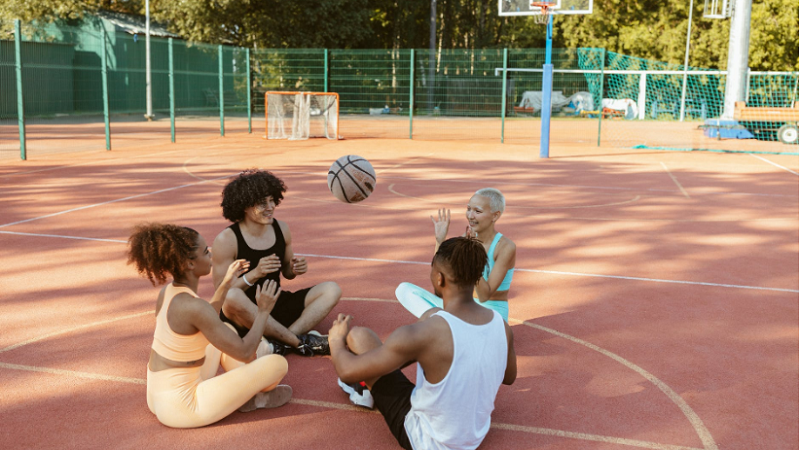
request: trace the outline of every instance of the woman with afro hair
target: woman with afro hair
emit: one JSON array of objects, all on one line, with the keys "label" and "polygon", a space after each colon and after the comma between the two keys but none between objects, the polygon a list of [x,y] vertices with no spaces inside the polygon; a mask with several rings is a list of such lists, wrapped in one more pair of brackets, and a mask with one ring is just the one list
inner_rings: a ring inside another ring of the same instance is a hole
[{"label": "woman with afro hair", "polygon": [[[283,356],[269,354],[269,347],[262,337],[270,313],[281,291],[276,283],[268,283],[256,293],[257,311],[251,332],[241,338],[232,327],[220,321],[218,314],[232,281],[248,270],[248,263],[240,259],[231,263],[210,302],[198,297],[197,292],[200,278],[211,273],[212,257],[203,237],[193,229],[169,224],[148,223],[136,226],[128,241],[128,263],[134,265],[139,273],[147,277],[154,286],[171,281],[159,293],[156,308],[156,326],[147,369],[147,405],[163,425],[176,428],[195,428],[215,423],[237,410],[245,412],[258,408],[277,407],[289,401],[292,391],[290,387],[278,384],[289,369]],[[220,365],[227,371],[217,376]]]}]

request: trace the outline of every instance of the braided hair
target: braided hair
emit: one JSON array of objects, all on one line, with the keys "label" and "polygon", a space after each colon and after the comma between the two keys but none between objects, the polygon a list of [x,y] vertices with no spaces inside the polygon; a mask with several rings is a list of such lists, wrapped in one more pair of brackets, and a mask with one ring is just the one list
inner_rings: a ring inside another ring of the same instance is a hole
[{"label": "braided hair", "polygon": [[434,262],[449,268],[455,284],[463,286],[472,286],[476,284],[482,275],[484,268],[487,263],[487,254],[480,241],[474,238],[468,237],[456,237],[445,240],[439,247],[434,257]]},{"label": "braided hair", "polygon": [[245,210],[258,204],[266,198],[271,196],[276,206],[279,205],[287,189],[283,181],[269,171],[257,169],[247,169],[230,181],[223,189],[221,206],[223,217],[234,223],[242,221],[245,217]]},{"label": "braided hair", "polygon": [[134,264],[138,273],[147,277],[153,285],[166,283],[168,273],[173,279],[182,278],[184,274],[185,263],[189,260],[194,259],[199,235],[197,231],[190,228],[170,224],[150,223],[143,223],[134,227],[133,231],[128,240],[128,264]]}]

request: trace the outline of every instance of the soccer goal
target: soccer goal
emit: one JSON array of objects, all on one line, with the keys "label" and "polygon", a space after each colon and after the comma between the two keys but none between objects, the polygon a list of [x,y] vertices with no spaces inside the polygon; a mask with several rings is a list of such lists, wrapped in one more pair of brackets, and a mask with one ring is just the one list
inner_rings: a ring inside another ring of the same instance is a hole
[{"label": "soccer goal", "polygon": [[265,106],[267,139],[278,139],[301,140],[312,138],[318,138],[338,139],[339,107],[339,96],[335,93],[307,92],[290,92],[270,91],[265,93]]}]

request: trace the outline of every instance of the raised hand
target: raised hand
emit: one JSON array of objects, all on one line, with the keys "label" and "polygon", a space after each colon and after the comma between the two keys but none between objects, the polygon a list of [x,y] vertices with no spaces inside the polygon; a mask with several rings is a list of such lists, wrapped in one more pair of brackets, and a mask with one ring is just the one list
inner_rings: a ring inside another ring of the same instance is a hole
[{"label": "raised hand", "polygon": [[226,286],[230,286],[233,280],[239,277],[243,274],[247,272],[249,268],[249,262],[243,259],[239,259],[232,262],[229,266],[225,276],[223,280],[222,284]]},{"label": "raised hand", "polygon": [[449,229],[451,215],[449,209],[442,208],[438,210],[438,220],[431,215],[431,219],[434,225],[435,236],[437,243],[441,244],[447,238],[447,234]]},{"label": "raised hand", "polygon": [[473,230],[471,226],[467,225],[466,228],[465,233],[465,237],[476,239],[477,239],[477,232]]},{"label": "raised hand", "polygon": [[256,300],[259,311],[264,312],[271,312],[282,290],[278,287],[278,283],[273,280],[268,280],[264,284],[262,290],[262,286],[256,286]]}]

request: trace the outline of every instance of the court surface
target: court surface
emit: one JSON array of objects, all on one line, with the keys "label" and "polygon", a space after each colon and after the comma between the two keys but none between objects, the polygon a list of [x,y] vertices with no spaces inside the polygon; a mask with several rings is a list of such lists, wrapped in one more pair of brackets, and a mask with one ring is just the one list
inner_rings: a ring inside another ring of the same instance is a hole
[{"label": "court surface", "polygon": [[[434,244],[430,216],[439,206],[453,209],[452,236],[462,232],[466,201],[477,188],[492,186],[505,192],[508,207],[496,228],[516,242],[518,253],[509,306],[520,370],[515,385],[500,387],[490,431],[481,449],[546,449],[769,450],[798,448],[798,158],[794,156],[636,150],[553,143],[550,159],[538,159],[538,146],[466,140],[351,139],[340,141],[266,141],[257,133],[183,138],[179,144],[155,142],[103,152],[53,154],[27,161],[4,161],[0,167],[0,268],[0,424],[0,440],[5,448],[153,448],[386,449],[397,448],[380,415],[353,407],[338,386],[330,358],[288,356],[290,370],[284,382],[294,386],[294,400],[282,408],[234,415],[203,429],[175,430],[162,426],[146,408],[146,366],[155,321],[153,312],[158,291],[126,264],[125,243],[132,226],[142,221],[171,222],[193,227],[210,241],[228,224],[220,215],[220,191],[228,178],[249,167],[269,169],[285,181],[289,189],[275,216],[291,226],[295,251],[308,259],[309,273],[283,284],[290,291],[331,279],[340,283],[344,297],[333,312],[354,314],[356,324],[370,326],[384,339],[395,328],[416,320],[394,300],[394,288],[404,280],[428,287],[428,269]],[[346,205],[335,200],[325,186],[328,167],[334,160],[349,153],[369,158],[379,176],[376,192],[362,204]],[[201,280],[200,295],[211,298],[211,279]],[[319,328],[325,333],[333,320],[328,316]]]}]

